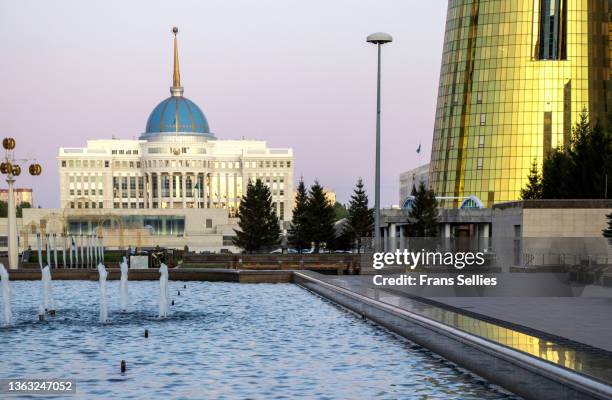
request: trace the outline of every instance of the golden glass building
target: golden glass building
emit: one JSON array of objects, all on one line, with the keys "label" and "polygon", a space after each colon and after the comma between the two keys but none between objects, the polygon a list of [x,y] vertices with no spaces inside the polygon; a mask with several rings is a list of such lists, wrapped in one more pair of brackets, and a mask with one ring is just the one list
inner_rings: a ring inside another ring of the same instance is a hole
[{"label": "golden glass building", "polygon": [[592,118],[606,124],[608,119],[610,60],[610,27],[608,14],[612,7],[612,0],[449,0],[448,7],[430,169],[431,188],[440,196],[444,207],[457,207],[464,198],[475,195],[488,208],[494,203],[519,199],[533,159],[540,165],[551,149],[569,145],[572,128],[583,109],[587,109]]}]

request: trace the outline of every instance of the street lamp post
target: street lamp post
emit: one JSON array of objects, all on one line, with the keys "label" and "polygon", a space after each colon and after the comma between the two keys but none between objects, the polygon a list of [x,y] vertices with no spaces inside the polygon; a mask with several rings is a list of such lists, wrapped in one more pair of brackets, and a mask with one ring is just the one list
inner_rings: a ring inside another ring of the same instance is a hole
[{"label": "street lamp post", "polygon": [[[0,165],[0,172],[6,176],[6,181],[8,185],[7,213],[8,221],[8,245],[9,269],[18,269],[18,238],[16,216],[16,207],[14,195],[14,188],[15,178],[21,174],[21,167],[19,164],[29,161],[24,159],[19,160],[15,159],[13,154],[16,143],[14,138],[5,138],[2,142],[5,153],[4,161]],[[41,175],[42,169],[39,164],[35,163],[30,165],[29,173],[34,176]]]},{"label": "street lamp post", "polygon": [[381,77],[381,46],[386,43],[392,42],[392,36],[386,33],[380,32],[369,35],[366,39],[368,43],[372,43],[377,45],[378,60],[377,73],[377,104],[376,127],[376,150],[375,173],[375,215],[374,238],[374,251],[378,253],[381,249],[380,214],[380,117],[381,109],[380,105]]}]

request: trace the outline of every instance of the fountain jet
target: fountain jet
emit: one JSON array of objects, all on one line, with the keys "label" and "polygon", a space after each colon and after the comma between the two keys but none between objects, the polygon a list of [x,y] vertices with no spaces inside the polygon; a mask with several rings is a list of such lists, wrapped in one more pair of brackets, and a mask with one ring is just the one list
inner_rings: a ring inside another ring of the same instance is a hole
[{"label": "fountain jet", "polygon": [[100,323],[108,323],[108,309],[107,302],[106,285],[106,281],[108,273],[106,270],[104,265],[101,262],[97,267],[99,273],[100,295]]},{"label": "fountain jet", "polygon": [[159,269],[160,275],[160,283],[159,306],[159,317],[164,318],[168,317],[168,301],[169,297],[168,288],[168,268],[166,264],[162,263]]},{"label": "fountain jet", "polygon": [[52,281],[50,269],[50,265],[46,265],[42,270],[43,295],[43,306],[44,310],[49,312],[51,311],[55,312],[55,305],[53,296],[52,285]]},{"label": "fountain jet", "polygon": [[128,266],[126,257],[123,257],[123,261],[120,265],[121,274],[120,283],[120,305],[123,312],[127,311],[128,297]]},{"label": "fountain jet", "polygon": [[2,281],[2,287],[3,309],[4,325],[7,326],[11,325],[12,321],[12,314],[10,300],[10,295],[9,276],[7,271],[4,265],[0,262],[0,277]]}]

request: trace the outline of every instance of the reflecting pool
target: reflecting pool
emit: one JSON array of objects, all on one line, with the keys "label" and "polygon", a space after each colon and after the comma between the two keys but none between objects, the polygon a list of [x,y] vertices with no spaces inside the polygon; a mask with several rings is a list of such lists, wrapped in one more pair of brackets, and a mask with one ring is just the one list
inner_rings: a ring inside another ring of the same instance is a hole
[{"label": "reflecting pool", "polygon": [[[129,307],[127,313],[120,313],[119,281],[107,282],[109,324],[99,323],[99,288],[97,282],[75,281],[53,281],[57,315],[38,323],[37,316],[42,289],[40,282],[11,282],[14,326],[0,328],[0,378],[53,378],[76,379],[78,398],[174,398],[223,399],[246,398],[276,399],[299,398],[341,399],[510,399],[516,398],[421,347],[396,337],[387,331],[291,284],[249,284],[193,282],[170,282],[170,318],[158,320],[159,282],[129,282]],[[127,362],[127,372],[120,372],[121,359]],[[149,330],[149,338],[144,338],[144,329]]]}]

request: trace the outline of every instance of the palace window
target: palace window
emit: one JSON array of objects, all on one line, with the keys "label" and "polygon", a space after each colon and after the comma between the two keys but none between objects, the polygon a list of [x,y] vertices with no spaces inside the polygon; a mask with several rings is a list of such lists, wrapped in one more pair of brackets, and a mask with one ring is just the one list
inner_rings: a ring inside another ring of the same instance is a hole
[{"label": "palace window", "polygon": [[[128,181],[127,177],[121,177],[121,182],[122,198],[127,198],[128,196],[128,191],[127,193],[128,187]],[[123,207],[126,208],[128,207]]]}]

